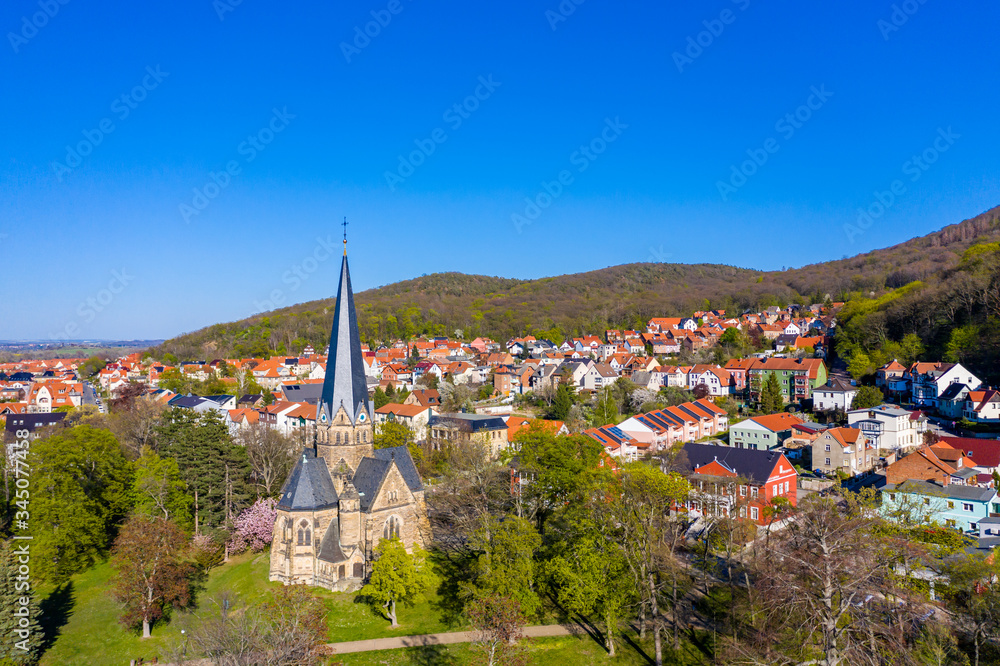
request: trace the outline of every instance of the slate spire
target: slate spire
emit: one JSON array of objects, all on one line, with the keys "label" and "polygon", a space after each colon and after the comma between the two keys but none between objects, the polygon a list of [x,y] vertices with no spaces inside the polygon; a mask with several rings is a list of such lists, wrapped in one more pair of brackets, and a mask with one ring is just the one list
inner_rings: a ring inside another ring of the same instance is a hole
[{"label": "slate spire", "polygon": [[[330,337],[329,352],[325,377],[317,414],[318,424],[331,422],[340,407],[344,407],[353,425],[359,425],[371,418],[372,412],[369,401],[357,320],[346,252],[346,232],[344,245],[345,251],[342,263],[334,317]],[[362,407],[367,415],[361,417]]]}]

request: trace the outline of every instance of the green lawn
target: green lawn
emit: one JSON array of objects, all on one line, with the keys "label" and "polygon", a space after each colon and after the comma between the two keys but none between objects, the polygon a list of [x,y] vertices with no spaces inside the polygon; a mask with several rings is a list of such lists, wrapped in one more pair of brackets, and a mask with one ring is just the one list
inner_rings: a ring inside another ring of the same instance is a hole
[{"label": "green lawn", "polygon": [[[638,650],[636,634],[630,633],[629,637],[633,644],[619,639],[616,657],[610,660],[602,646],[588,635],[530,639],[526,641],[530,663],[534,666],[582,666],[610,664],[625,666],[640,666],[653,663],[652,658],[654,653],[651,639],[644,641],[641,646],[643,653]],[[467,644],[423,647],[350,654],[335,657],[332,663],[347,666],[422,666],[426,665],[455,666],[468,663],[472,660],[474,648]],[[685,640],[677,654],[666,648],[664,652],[664,663],[676,666],[706,666],[712,662],[691,642]],[[665,645],[669,644],[669,639],[665,639]]]},{"label": "green lawn", "polygon": [[[242,604],[260,599],[280,584],[267,582],[268,557],[266,553],[234,557],[230,563],[213,569],[196,599],[196,609],[174,613],[169,622],[162,622],[154,626],[151,638],[144,640],[118,623],[119,608],[108,592],[107,583],[113,573],[109,563],[103,563],[73,577],[69,584],[57,589],[47,588],[39,591],[43,602],[43,624],[48,632],[57,631],[41,662],[45,665],[84,664],[91,666],[128,663],[130,659],[169,658],[173,649],[181,643],[181,629],[191,631],[199,622],[199,616],[215,613],[215,601],[225,591]],[[455,598],[454,589],[438,590],[438,582],[411,607],[401,606],[397,609],[400,626],[393,630],[385,618],[365,604],[359,602],[356,594],[336,593],[313,587],[313,592],[324,600],[330,610],[328,617],[330,642],[463,630],[469,627],[444,600]],[[532,639],[528,643],[532,664],[563,666],[570,664],[605,664],[609,661],[602,646],[588,635]],[[354,654],[336,658],[333,662],[347,665],[468,664],[472,649],[468,644]],[[637,638],[633,633],[628,636],[634,644],[619,639],[619,656],[612,662],[625,665],[652,663],[636,647]],[[666,656],[664,662],[689,666],[707,663],[696,645],[686,641],[680,654]],[[435,558],[435,569],[440,573],[449,563]],[[641,645],[646,655],[652,655],[652,642],[648,640]],[[558,622],[553,611],[538,623]]]},{"label": "green lawn", "polygon": [[190,630],[197,622],[197,614],[211,611],[212,599],[227,589],[237,598],[249,600],[261,598],[272,584],[267,581],[267,553],[260,555],[244,555],[233,558],[230,563],[212,570],[205,585],[196,598],[198,607],[192,611],[175,612],[170,622],[155,625],[150,639],[141,639],[137,633],[128,631],[118,623],[119,608],[108,592],[107,584],[113,573],[110,564],[106,562],[74,576],[67,585],[53,590],[51,586],[40,590],[43,612],[42,623],[47,632],[58,631],[41,664],[87,663],[92,666],[128,663],[129,659],[167,656],[171,648],[180,643],[180,629]]},{"label": "green lawn", "polygon": [[[214,612],[214,602],[224,590],[243,604],[264,598],[268,589],[281,586],[267,581],[269,555],[265,554],[236,556],[230,563],[211,570],[203,589],[197,595],[196,608],[190,611],[175,612],[169,622],[154,625],[151,639],[142,640],[136,633],[125,630],[118,622],[119,607],[108,593],[107,584],[113,572],[109,564],[105,562],[73,577],[68,585],[55,590],[50,586],[39,591],[43,602],[43,624],[48,632],[59,631],[41,663],[48,664],[86,663],[90,666],[125,663],[134,658],[168,657],[171,649],[181,642],[181,628],[189,631],[198,624],[198,616]],[[454,614],[442,607],[436,581],[433,588],[416,600],[412,607],[402,605],[397,608],[400,626],[393,629],[385,618],[358,600],[355,594],[336,593],[316,588],[312,591],[325,601],[330,610],[328,617],[330,642],[357,640],[372,638],[460,630],[466,627],[460,620],[449,620]]]}]

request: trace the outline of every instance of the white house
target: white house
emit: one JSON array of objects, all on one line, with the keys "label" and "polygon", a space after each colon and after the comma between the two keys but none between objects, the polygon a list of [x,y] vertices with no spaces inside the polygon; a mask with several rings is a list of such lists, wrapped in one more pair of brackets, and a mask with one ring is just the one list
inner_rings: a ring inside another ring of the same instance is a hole
[{"label": "white house", "polygon": [[858,391],[858,387],[839,379],[830,379],[826,384],[813,390],[814,411],[828,411],[841,410],[846,412],[851,406]]},{"label": "white house", "polygon": [[912,412],[891,405],[883,405],[868,409],[851,410],[847,414],[849,427],[860,428],[868,439],[877,449],[897,451],[916,448],[923,444],[923,434],[926,430],[927,419],[920,411]]}]

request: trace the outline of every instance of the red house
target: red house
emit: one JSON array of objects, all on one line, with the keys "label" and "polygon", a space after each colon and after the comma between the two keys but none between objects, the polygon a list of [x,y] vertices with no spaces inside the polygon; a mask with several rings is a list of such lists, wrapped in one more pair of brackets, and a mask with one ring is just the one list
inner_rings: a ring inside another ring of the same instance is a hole
[{"label": "red house", "polygon": [[768,523],[769,513],[766,509],[773,505],[775,498],[785,498],[792,507],[797,506],[797,472],[783,454],[777,451],[743,449],[703,444],[689,443],[684,445],[681,460],[685,462],[694,492],[687,508],[705,515],[729,515],[737,510],[740,517],[747,517],[759,525]]}]

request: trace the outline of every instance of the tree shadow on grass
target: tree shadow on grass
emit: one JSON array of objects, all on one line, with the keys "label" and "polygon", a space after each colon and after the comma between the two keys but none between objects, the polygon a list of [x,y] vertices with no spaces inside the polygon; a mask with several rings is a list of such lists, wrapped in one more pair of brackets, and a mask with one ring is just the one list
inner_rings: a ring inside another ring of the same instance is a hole
[{"label": "tree shadow on grass", "polygon": [[447,647],[442,645],[426,645],[409,649],[408,652],[409,664],[416,666],[458,666],[461,662],[456,655],[449,653]]},{"label": "tree shadow on grass", "polygon": [[432,603],[433,607],[441,612],[441,619],[447,627],[454,627],[463,624],[464,601],[463,584],[471,581],[471,574],[475,558],[454,552],[434,551],[431,557],[436,571],[440,575],[441,581],[437,591],[437,600]]},{"label": "tree shadow on grass", "polygon": [[39,605],[41,617],[39,619],[43,632],[40,648],[43,653],[52,647],[68,620],[76,601],[73,582],[69,581],[55,588]]}]

